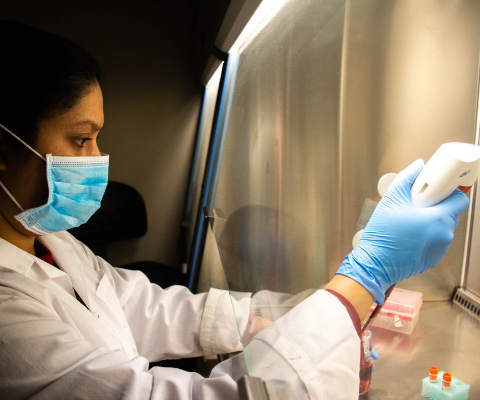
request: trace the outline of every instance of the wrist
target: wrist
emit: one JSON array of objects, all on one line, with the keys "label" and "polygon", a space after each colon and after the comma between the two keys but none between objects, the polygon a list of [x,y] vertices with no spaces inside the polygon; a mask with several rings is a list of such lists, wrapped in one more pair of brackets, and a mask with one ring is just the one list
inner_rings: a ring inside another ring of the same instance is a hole
[{"label": "wrist", "polygon": [[247,346],[256,334],[257,335],[261,331],[265,329],[273,323],[273,321],[268,320],[261,317],[256,316],[254,313],[250,313],[249,316],[248,322],[242,337],[243,346]]},{"label": "wrist", "polygon": [[354,256],[353,253],[348,254],[344,261],[341,265],[336,274],[337,275],[342,275],[349,278],[362,286],[372,296],[378,304],[383,304],[384,300],[384,291],[379,280],[369,269],[364,267]]},{"label": "wrist", "polygon": [[362,285],[349,277],[342,275],[336,274],[325,288],[327,290],[331,290],[336,292],[343,296],[347,300],[348,300],[355,309],[361,321],[364,319],[369,311],[374,300],[374,298],[370,292]]}]

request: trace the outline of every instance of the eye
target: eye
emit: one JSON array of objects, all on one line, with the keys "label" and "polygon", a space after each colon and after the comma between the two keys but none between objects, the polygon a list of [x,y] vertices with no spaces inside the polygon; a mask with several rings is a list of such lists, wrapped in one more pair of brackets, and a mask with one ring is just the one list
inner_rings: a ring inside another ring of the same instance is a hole
[{"label": "eye", "polygon": [[83,148],[86,142],[92,139],[88,138],[75,138],[74,141],[76,145],[82,148]]}]

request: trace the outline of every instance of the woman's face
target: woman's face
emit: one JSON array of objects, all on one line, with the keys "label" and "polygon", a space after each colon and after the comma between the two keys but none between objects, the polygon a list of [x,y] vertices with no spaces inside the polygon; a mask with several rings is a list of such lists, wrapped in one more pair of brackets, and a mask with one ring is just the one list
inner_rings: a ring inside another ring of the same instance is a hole
[{"label": "woman's face", "polygon": [[[43,156],[50,154],[54,156],[101,156],[97,144],[97,137],[104,124],[103,103],[103,97],[100,87],[97,83],[91,86],[90,92],[79,101],[77,105],[61,115],[41,121],[39,128],[35,149]],[[27,209],[37,207],[46,203],[48,199],[48,186],[46,176],[46,162],[32,153],[27,162],[20,163],[14,154],[7,149],[4,144],[0,142],[0,179],[23,208]],[[0,188],[0,212],[5,220],[17,230],[29,236],[34,235],[25,229],[12,217],[21,212]],[[9,134],[2,131],[2,135]]]},{"label": "woman's face", "polygon": [[55,156],[101,156],[96,142],[97,136],[104,124],[103,103],[102,93],[99,85],[95,84],[89,94],[81,99],[77,105],[65,113],[57,117],[45,120],[40,123],[36,149],[41,155],[51,154]]}]

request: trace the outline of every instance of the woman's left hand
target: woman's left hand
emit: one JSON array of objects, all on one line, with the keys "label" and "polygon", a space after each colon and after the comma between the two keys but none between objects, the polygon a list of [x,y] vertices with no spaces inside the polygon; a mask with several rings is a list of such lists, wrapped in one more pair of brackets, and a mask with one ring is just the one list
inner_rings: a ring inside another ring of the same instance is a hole
[{"label": "woman's left hand", "polygon": [[243,343],[244,347],[248,345],[254,336],[271,325],[274,322],[257,316],[253,313],[250,313],[248,322],[242,338]]}]

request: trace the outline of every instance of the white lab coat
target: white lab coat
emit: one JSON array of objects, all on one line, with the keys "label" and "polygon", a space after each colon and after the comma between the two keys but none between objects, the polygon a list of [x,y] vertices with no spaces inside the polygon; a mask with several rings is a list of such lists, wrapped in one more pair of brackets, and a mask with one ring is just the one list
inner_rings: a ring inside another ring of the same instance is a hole
[{"label": "white lab coat", "polygon": [[[0,399],[7,399],[203,399],[214,400],[238,398],[236,382],[246,372],[242,354],[218,365],[208,378],[172,368],[148,368],[148,361],[239,351],[238,333],[227,292],[211,288],[209,293],[193,295],[185,288],[179,286],[163,289],[153,284],[140,272],[113,268],[66,231],[41,237],[40,241],[51,251],[60,270],[0,239]],[[357,399],[358,393],[360,342],[346,309],[334,296],[324,291],[319,290],[254,338],[246,350],[252,375],[268,379],[281,379],[287,381],[288,389],[296,399]],[[240,331],[246,328],[251,301],[249,295],[236,293],[234,301]],[[76,301],[73,287],[89,308]],[[262,308],[261,295],[255,307]]]}]

